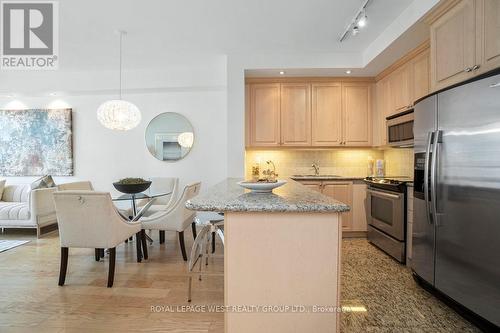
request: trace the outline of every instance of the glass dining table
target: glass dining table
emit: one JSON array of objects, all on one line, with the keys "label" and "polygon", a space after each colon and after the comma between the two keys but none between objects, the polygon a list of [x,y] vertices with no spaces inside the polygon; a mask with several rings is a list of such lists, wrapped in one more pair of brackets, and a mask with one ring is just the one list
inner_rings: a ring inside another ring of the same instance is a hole
[{"label": "glass dining table", "polygon": [[[147,193],[143,192],[134,194],[120,194],[112,197],[112,201],[119,202],[130,201],[131,209],[127,217],[132,222],[138,221],[148,210],[154,203],[157,198],[164,196],[171,195],[173,191],[151,192],[153,191]],[[147,239],[152,243],[153,241],[150,236],[146,234]],[[138,201],[146,202],[139,205],[138,206]]]}]

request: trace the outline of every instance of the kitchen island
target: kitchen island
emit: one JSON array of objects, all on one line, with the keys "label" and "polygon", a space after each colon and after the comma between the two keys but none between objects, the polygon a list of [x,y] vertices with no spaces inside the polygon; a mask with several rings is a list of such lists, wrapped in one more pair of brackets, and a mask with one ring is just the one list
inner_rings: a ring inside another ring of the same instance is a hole
[{"label": "kitchen island", "polygon": [[199,211],[225,212],[224,232],[225,236],[224,259],[224,297],[227,310],[225,314],[225,332],[337,332],[339,327],[340,295],[340,261],[342,228],[341,213],[349,211],[350,207],[310,189],[290,179],[288,183],[270,193],[252,193],[236,184],[239,180],[230,178],[214,186],[186,203],[187,208]]}]

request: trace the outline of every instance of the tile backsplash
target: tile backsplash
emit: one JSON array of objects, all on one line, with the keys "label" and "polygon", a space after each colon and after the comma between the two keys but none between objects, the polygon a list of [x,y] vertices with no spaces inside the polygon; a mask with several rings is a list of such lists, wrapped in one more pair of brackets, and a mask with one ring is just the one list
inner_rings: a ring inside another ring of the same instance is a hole
[{"label": "tile backsplash", "polygon": [[413,150],[408,148],[402,149],[392,149],[382,150],[376,149],[356,148],[348,149],[340,148],[342,149],[280,150],[247,150],[245,158],[245,177],[250,178],[252,165],[256,163],[260,164],[261,171],[267,168],[266,163],[267,160],[272,160],[276,166],[276,171],[280,177],[288,177],[294,175],[314,174],[314,169],[310,166],[314,162],[320,166],[320,173],[352,177],[363,177],[367,176],[369,157],[375,160],[380,159],[385,159],[386,175],[413,177]]},{"label": "tile backsplash", "polygon": [[413,178],[414,164],[414,154],[412,148],[395,148],[391,149],[384,150],[385,170],[385,174],[389,176],[404,176]]}]

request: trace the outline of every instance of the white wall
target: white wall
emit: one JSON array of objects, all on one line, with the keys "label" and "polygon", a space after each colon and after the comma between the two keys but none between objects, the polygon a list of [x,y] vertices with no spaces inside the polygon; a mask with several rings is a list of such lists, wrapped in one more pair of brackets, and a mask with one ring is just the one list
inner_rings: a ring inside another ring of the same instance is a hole
[{"label": "white wall", "polygon": [[[0,80],[0,91],[16,94],[15,98],[0,96],[0,108],[9,108],[21,103],[30,108],[38,108],[68,106],[73,108],[73,126],[74,166],[75,176],[56,178],[56,182],[68,182],[76,179],[91,180],[97,189],[111,190],[113,181],[125,177],[175,176],[180,178],[182,183],[201,180],[205,188],[225,178],[227,173],[227,156],[226,67],[225,57],[205,57],[187,65],[153,72],[133,72],[124,74],[126,93],[123,98],[136,104],[141,110],[142,120],[139,126],[132,130],[125,132],[112,131],[103,127],[96,118],[97,107],[106,100],[116,98],[117,73],[99,72],[7,72]],[[161,112],[179,112],[190,120],[195,132],[195,142],[191,152],[183,160],[176,162],[164,162],[156,159],[147,151],[144,135],[148,122]],[[8,182],[30,182],[34,177],[8,178]],[[59,91],[58,96],[49,96],[50,91]]]}]

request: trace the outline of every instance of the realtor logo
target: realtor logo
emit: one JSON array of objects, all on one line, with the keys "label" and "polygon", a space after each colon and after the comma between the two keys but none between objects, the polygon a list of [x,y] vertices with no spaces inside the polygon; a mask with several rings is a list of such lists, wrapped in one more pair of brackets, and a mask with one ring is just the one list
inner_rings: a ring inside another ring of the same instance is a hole
[{"label": "realtor logo", "polygon": [[52,1],[28,2],[21,1],[1,1],[1,40],[0,69],[28,70],[54,70],[58,68],[58,1]]}]

